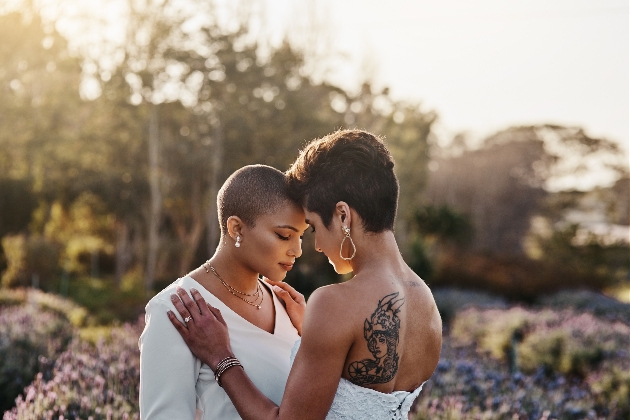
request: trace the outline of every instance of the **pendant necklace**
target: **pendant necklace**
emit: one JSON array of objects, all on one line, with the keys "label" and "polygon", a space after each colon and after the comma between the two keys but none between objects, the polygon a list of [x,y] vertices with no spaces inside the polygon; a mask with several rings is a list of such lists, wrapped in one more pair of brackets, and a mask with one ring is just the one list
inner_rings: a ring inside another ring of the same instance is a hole
[{"label": "pendant necklace", "polygon": [[[212,272],[219,280],[228,291],[232,294],[245,302],[250,305],[260,309],[264,299],[264,294],[260,282],[257,282],[257,287],[255,292],[251,294],[245,293],[238,290],[233,287],[223,280],[221,276],[217,272],[215,268],[210,264],[210,260],[208,260],[202,265],[207,273],[211,272],[207,269],[209,268]],[[243,296],[249,296],[254,298],[254,300],[250,301],[244,298]],[[260,300],[258,304],[257,302]]]}]

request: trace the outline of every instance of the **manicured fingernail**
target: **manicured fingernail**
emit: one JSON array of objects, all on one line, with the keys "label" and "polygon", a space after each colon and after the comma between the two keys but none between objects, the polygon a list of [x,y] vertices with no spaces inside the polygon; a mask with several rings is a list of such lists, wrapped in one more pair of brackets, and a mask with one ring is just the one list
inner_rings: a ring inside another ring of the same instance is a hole
[{"label": "manicured fingernail", "polygon": [[171,294],[170,297],[170,299],[174,301],[178,299],[176,295],[175,294]]},{"label": "manicured fingernail", "polygon": [[192,288],[190,289],[191,293],[198,293],[198,291],[194,288]]},{"label": "manicured fingernail", "polygon": [[168,310],[170,311],[167,311],[167,316],[170,318],[172,318],[174,314],[173,315],[172,311]]},{"label": "manicured fingernail", "polygon": [[273,286],[272,287],[275,292],[279,292],[283,290],[278,286],[275,285]]}]

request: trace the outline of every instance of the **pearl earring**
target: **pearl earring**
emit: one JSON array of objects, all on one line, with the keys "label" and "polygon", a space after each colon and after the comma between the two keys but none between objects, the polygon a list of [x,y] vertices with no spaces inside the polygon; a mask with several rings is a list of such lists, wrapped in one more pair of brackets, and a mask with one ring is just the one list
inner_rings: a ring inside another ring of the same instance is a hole
[{"label": "pearl earring", "polygon": [[235,245],[235,247],[239,248],[241,245],[241,239],[240,235],[237,235]]}]

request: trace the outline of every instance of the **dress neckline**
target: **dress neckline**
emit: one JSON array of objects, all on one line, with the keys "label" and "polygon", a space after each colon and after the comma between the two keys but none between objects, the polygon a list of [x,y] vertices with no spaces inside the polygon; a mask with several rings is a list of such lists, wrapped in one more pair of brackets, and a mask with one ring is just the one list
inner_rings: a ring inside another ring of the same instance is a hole
[{"label": "dress neckline", "polygon": [[[199,286],[198,289],[201,292],[205,292],[211,296],[225,308],[235,316],[253,328],[259,331],[267,334],[271,336],[276,336],[278,331],[278,315],[277,296],[274,294],[272,289],[263,281],[259,279],[258,281],[269,291],[272,297],[272,301],[274,313],[274,321],[273,334],[255,325],[243,317],[231,308],[220,299],[208,290],[190,275],[186,275],[181,279],[187,279],[191,280]],[[223,310],[222,308],[219,309]]]}]

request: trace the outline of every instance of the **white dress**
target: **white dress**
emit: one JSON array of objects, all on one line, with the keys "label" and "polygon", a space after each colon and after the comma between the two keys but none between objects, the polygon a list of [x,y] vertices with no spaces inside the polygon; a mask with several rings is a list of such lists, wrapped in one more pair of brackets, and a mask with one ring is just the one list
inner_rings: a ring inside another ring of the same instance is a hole
[{"label": "white dress", "polygon": [[187,276],[177,280],[149,301],[146,307],[146,326],[139,340],[140,355],[140,419],[178,420],[209,419],[231,420],[240,418],[228,396],[216,382],[212,370],[193,355],[167,316],[167,310],[173,311],[181,322],[181,318],[170,299],[170,294],[176,292],[176,287],[180,286],[188,291],[193,287],[197,289],[208,303],[220,309],[229,329],[231,347],[235,355],[240,361],[249,377],[259,390],[276,404],[280,406],[290,368],[290,354],[292,346],[299,337],[283,306],[272,291],[273,301],[276,316],[274,334],[269,333],[253,325],[232,310],[193,279]]},{"label": "white dress", "polygon": [[[325,420],[363,420],[367,419],[374,420],[407,420],[411,406],[422,389],[422,384],[412,392],[402,391],[395,391],[388,394],[359,386],[341,377],[331,408],[327,415]],[[292,366],[302,339],[298,339],[295,343],[291,352],[291,364]]]}]

